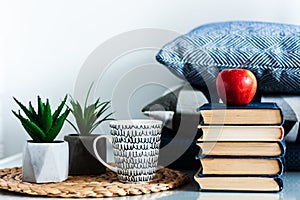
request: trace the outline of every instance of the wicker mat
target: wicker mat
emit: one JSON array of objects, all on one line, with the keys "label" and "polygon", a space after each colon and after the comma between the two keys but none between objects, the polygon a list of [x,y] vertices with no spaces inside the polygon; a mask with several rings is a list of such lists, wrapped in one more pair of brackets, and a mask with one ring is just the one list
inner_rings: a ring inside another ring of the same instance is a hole
[{"label": "wicker mat", "polygon": [[57,197],[76,197],[80,198],[87,197],[107,197],[148,194],[154,192],[158,192],[176,188],[184,184],[189,180],[188,176],[179,171],[163,168],[157,171],[156,175],[153,181],[144,183],[122,183],[118,181],[116,173],[108,171],[104,174],[96,176],[70,176],[66,181],[58,183],[34,184],[35,183],[22,182],[22,168],[19,167],[15,168],[9,168],[0,170],[0,189],[33,195]]}]

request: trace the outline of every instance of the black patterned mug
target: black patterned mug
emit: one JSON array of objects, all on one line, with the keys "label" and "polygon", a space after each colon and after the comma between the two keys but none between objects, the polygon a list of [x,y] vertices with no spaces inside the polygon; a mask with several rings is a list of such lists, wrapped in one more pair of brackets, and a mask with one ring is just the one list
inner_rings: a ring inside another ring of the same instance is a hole
[{"label": "black patterned mug", "polygon": [[[97,158],[104,166],[117,173],[118,179],[123,182],[145,182],[150,181],[154,178],[157,167],[161,137],[162,121],[156,120],[117,120],[110,123],[111,135],[101,135],[96,138],[93,143],[93,148]],[[107,138],[112,144],[115,163],[115,167],[104,162],[97,152],[96,145],[97,141],[102,138]]]}]

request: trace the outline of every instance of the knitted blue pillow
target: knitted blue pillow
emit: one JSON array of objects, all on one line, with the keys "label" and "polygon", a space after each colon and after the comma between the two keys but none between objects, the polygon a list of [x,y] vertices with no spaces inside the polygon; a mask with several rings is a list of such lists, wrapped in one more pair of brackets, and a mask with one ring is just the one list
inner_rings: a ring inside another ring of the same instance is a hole
[{"label": "knitted blue pillow", "polygon": [[156,57],[159,62],[166,66],[179,77],[188,81],[194,86],[200,88],[204,88],[209,85],[215,84],[215,79],[220,70],[227,68],[238,68],[248,61],[251,61],[245,68],[250,70],[256,75],[258,82],[258,90],[262,93],[279,93],[300,94],[300,26],[274,23],[258,22],[235,21],[231,22],[214,23],[201,26],[184,35],[180,36],[164,46],[159,52]]}]

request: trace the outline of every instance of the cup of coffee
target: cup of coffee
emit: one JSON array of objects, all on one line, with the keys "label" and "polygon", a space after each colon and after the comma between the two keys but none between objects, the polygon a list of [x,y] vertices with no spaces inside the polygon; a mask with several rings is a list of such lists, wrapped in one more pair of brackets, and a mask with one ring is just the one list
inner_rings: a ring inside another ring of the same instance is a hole
[{"label": "cup of coffee", "polygon": [[[118,120],[110,122],[111,135],[101,135],[96,138],[93,143],[93,149],[97,158],[104,166],[117,173],[118,179],[122,182],[146,182],[150,181],[154,178],[157,167],[161,137],[162,121],[156,120]],[[102,138],[107,138],[112,144],[115,163],[115,167],[104,162],[97,152],[96,145],[97,141]]]}]

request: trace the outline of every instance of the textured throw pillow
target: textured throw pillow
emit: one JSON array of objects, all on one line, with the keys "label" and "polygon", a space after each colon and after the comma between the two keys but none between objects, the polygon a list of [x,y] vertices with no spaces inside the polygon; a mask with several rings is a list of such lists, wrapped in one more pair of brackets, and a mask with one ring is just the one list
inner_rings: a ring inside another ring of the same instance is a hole
[{"label": "textured throw pillow", "polygon": [[264,94],[269,93],[279,93],[300,94],[300,26],[274,23],[238,21],[230,22],[214,23],[201,26],[184,35],[177,38],[164,46],[159,52],[156,57],[158,61],[166,66],[174,73],[181,78],[186,80],[198,88],[214,87],[215,83],[215,79],[220,70],[227,68],[236,68],[240,67],[248,61],[251,61],[245,68],[250,70],[257,76],[259,91]]}]

